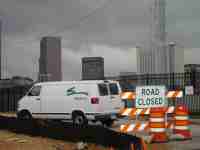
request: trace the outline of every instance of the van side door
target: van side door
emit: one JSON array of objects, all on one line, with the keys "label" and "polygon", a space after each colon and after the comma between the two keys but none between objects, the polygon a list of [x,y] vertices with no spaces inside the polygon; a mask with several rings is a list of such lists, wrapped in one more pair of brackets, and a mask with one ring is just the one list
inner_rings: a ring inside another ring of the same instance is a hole
[{"label": "van side door", "polygon": [[105,113],[109,112],[110,108],[110,97],[108,89],[108,85],[105,83],[100,83],[99,85],[98,83],[98,87],[100,102],[99,101],[98,111],[101,113]]}]

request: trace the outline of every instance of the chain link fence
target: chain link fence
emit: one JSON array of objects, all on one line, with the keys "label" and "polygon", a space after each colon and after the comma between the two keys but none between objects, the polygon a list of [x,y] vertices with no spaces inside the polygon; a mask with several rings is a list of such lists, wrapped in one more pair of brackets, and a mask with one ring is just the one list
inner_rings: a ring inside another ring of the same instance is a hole
[{"label": "chain link fence", "polygon": [[196,95],[192,95],[194,96],[185,96],[182,98],[180,98],[172,100],[169,99],[168,103],[170,107],[171,106],[183,105],[187,106],[191,113],[200,113],[200,96]]},{"label": "chain link fence", "polygon": [[16,87],[4,88],[0,88],[0,112],[13,112],[17,111],[17,104],[20,98],[23,97],[30,87],[31,86],[14,86]]},{"label": "chain link fence", "polygon": [[[169,100],[169,105],[174,106],[181,104],[183,104],[187,106],[192,113],[200,113],[200,72],[187,72],[183,73],[179,73],[161,74],[139,74],[128,76],[121,76],[115,79],[119,81],[123,91],[135,91],[136,87],[136,86],[155,85],[165,85],[168,91],[169,90],[182,90],[184,94],[183,98],[179,98],[174,100]],[[185,87],[188,86],[192,86],[194,90],[192,95],[187,95],[185,92]]]},{"label": "chain link fence", "polygon": [[[161,74],[144,74],[140,75],[122,76],[118,77],[117,79],[120,83],[123,91],[135,91],[136,86],[145,85],[165,85],[167,88],[167,90],[181,90],[185,91],[185,86],[193,86],[194,88],[194,95],[185,95],[185,92],[183,98],[174,100],[169,100],[169,105],[174,105],[183,104],[187,105],[191,112],[196,112],[200,113],[200,73],[198,72],[189,72],[185,73],[181,73]],[[17,109],[17,104],[20,98],[25,95],[25,94],[31,86],[12,86],[14,87],[4,88],[0,88],[0,112],[15,112]]]},{"label": "chain link fence", "polygon": [[121,76],[117,78],[121,85],[123,90],[133,90],[136,86],[145,85],[165,85],[167,89],[173,90],[177,89],[181,89],[184,90],[185,88],[185,86],[193,86],[195,91],[195,95],[200,95],[200,72],[186,72],[184,73],[179,73],[161,74],[137,74],[129,76]]}]

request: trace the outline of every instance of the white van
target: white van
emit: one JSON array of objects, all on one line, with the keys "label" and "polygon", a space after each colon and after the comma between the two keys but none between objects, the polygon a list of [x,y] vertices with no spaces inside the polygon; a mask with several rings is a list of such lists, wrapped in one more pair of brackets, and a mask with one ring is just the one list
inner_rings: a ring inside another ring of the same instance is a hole
[{"label": "white van", "polygon": [[45,119],[60,119],[58,120],[72,119],[74,124],[87,124],[88,120],[95,121],[100,121],[104,124],[111,125],[113,121],[117,118],[117,114],[122,106],[123,106],[123,102],[121,101],[120,96],[121,91],[119,83],[115,81],[106,81],[100,80],[96,81],[70,81],[52,82],[48,82],[36,83],[22,99],[18,103],[17,117],[20,119],[42,118]]}]

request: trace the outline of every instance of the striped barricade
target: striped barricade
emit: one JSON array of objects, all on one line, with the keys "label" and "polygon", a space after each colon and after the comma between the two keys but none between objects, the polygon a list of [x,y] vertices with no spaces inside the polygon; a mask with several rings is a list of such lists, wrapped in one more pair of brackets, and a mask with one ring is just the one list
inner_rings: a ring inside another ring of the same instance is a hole
[{"label": "striped barricade", "polygon": [[[134,108],[128,109],[124,112],[122,112],[122,115],[128,116],[128,117],[140,115],[147,114],[148,118],[147,120],[140,121],[138,120],[142,118],[136,117],[136,118],[135,122],[131,123],[131,121],[135,121],[130,119],[129,119],[128,123],[122,124],[120,127],[120,131],[124,133],[146,133],[151,137],[153,142],[164,142],[168,141],[169,135],[168,137],[167,133],[172,135],[171,136],[175,135],[176,138],[176,134],[177,135],[183,139],[191,139],[192,137],[190,126],[189,115],[188,110],[185,106],[172,107],[174,106],[166,108],[164,107],[159,108],[143,109],[138,109]],[[174,115],[169,116],[166,114],[170,114],[170,113]]]},{"label": "striped barricade", "polygon": [[166,93],[166,97],[169,98],[182,98],[183,96],[183,91],[169,91]]},{"label": "striped barricade", "polygon": [[126,99],[131,100],[136,98],[136,96],[135,92],[124,92],[120,95],[121,99]]},{"label": "striped barricade", "polygon": [[[182,98],[183,96],[183,91],[177,90],[179,91],[170,91],[166,92],[166,97],[170,99],[178,98]],[[136,97],[136,93],[134,92],[124,92],[120,95],[121,97],[121,99],[132,100],[134,100]]]},{"label": "striped barricade", "polygon": [[[181,107],[168,106],[170,107],[149,108],[124,108],[120,110],[119,114],[122,116],[130,117],[129,122],[121,125],[120,127],[120,131],[124,133],[129,133],[134,132],[132,133],[144,132],[149,134],[147,135],[151,137],[152,142],[164,142],[168,141],[169,135],[168,137],[168,132],[173,135],[173,134],[177,134],[181,135],[185,138],[183,139],[187,139],[191,138],[191,132],[189,129],[188,112],[187,114],[186,110]],[[166,92],[166,98],[173,100],[176,98],[182,98],[183,96],[183,91],[170,91]],[[121,95],[122,100],[135,100],[136,98],[136,93],[134,92],[126,92]],[[135,119],[135,123],[130,123],[130,119]],[[141,117],[139,116],[145,116],[145,118]],[[141,118],[143,122],[140,120]]]},{"label": "striped barricade", "polygon": [[124,133],[128,133],[132,132],[136,133],[134,132],[144,132],[142,131],[147,132],[148,132],[149,128],[149,123],[148,122],[140,123],[142,122],[138,122],[134,123],[128,123],[120,126],[120,131]]},{"label": "striped barricade", "polygon": [[[120,127],[120,131],[124,133],[137,132],[144,132],[149,133],[149,127],[150,129],[149,125],[149,121],[145,121],[147,122],[142,122],[130,123],[122,124]],[[165,125],[165,128],[168,129],[173,130],[174,128],[174,123],[173,121],[169,121],[171,122],[167,122]]]},{"label": "striped barricade", "polygon": [[[139,116],[150,115],[150,108],[142,108],[144,109],[137,108],[139,109],[135,108],[124,108],[122,109],[121,109],[119,113],[121,116],[125,116],[134,117],[137,115]],[[173,114],[175,109],[175,107],[173,106],[169,106],[171,107],[166,107],[165,109],[165,113],[169,114]]]}]

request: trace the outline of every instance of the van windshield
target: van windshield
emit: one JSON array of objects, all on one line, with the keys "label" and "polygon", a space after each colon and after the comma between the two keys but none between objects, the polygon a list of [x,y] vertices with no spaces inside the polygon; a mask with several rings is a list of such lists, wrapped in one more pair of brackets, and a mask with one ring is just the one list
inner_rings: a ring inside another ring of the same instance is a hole
[{"label": "van windshield", "polygon": [[117,84],[113,83],[111,83],[110,85],[109,83],[110,94],[113,95],[118,95],[119,94],[119,90]]},{"label": "van windshield", "polygon": [[107,96],[108,94],[108,89],[106,84],[98,84],[98,88],[99,90],[100,96]]},{"label": "van windshield", "polygon": [[28,93],[27,95],[30,96],[39,96],[40,95],[41,87],[42,86],[34,86]]}]

